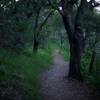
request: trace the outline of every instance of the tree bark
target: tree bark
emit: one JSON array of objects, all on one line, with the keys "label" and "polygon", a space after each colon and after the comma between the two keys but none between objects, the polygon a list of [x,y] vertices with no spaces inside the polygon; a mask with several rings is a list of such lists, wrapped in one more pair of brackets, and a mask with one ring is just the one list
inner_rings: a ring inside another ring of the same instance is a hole
[{"label": "tree bark", "polygon": [[92,72],[95,59],[95,50],[93,50],[92,53],[92,55],[89,68],[89,72],[91,73]]},{"label": "tree bark", "polygon": [[81,69],[80,71],[81,65],[81,57],[83,49],[83,44],[84,40],[83,39],[82,32],[77,29],[74,34],[77,34],[75,35],[74,35],[71,42],[70,43],[70,66],[69,64],[70,68],[69,66],[69,72],[68,76],[79,80],[82,80]]},{"label": "tree bark", "polygon": [[35,37],[34,39],[33,48],[33,52],[37,52],[38,50],[39,43],[38,42]]},{"label": "tree bark", "polygon": [[39,43],[38,44],[37,38],[37,34],[38,26],[39,16],[41,9],[41,7],[39,7],[36,14],[35,18],[35,22],[33,35],[33,53],[34,51],[37,52]]},{"label": "tree bark", "polygon": [[50,17],[52,15],[53,11],[50,11],[46,17],[40,25],[38,25],[39,16],[40,12],[40,8],[38,12],[39,13],[37,13],[35,25],[34,29],[34,33],[33,46],[33,51],[37,52],[38,50],[39,42],[38,38],[40,33],[41,32],[43,27],[46,23]]},{"label": "tree bark", "polygon": [[81,56],[80,58],[81,53],[79,49],[78,50],[79,46],[78,48],[77,43],[72,43],[70,49],[70,66],[69,64],[70,68],[69,66],[69,72],[68,76],[72,78],[74,78],[80,80],[82,79],[82,77],[80,69],[80,62]]},{"label": "tree bark", "polygon": [[80,6],[79,6],[77,10],[75,20],[73,24],[72,19],[73,16],[71,16],[70,12],[72,8],[73,4],[72,5],[66,0],[62,0],[62,16],[65,28],[67,32],[70,45],[70,61],[69,68],[69,72],[68,76],[72,78],[79,79],[77,80],[82,80],[82,77],[80,69],[81,65],[80,63],[81,59],[81,56],[83,51],[84,45],[84,41],[83,30],[81,26],[82,22],[81,23],[82,19],[83,13],[86,7],[86,5],[87,1],[85,0],[81,0]]},{"label": "tree bark", "polygon": [[95,59],[96,55],[95,48],[96,50],[96,45],[99,41],[99,38],[97,30],[95,34],[96,35],[95,38],[92,49],[91,62],[90,60],[89,70],[90,74],[92,72]]},{"label": "tree bark", "polygon": [[[80,63],[81,59],[82,52],[84,47],[84,38],[82,28],[80,26],[76,25],[75,28],[74,33],[73,31],[68,25],[68,23],[70,22],[66,21],[66,16],[63,17],[63,18],[65,29],[67,30],[68,36],[70,47],[70,57],[69,72],[68,77],[74,78],[80,80],[82,80],[82,77],[80,69],[81,65]],[[68,20],[68,17],[67,18]]]}]

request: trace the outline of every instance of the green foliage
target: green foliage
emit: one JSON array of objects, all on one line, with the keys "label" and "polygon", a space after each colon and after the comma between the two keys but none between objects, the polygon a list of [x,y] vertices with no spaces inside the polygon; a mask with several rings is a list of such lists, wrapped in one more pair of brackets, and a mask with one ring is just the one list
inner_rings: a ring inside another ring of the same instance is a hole
[{"label": "green foliage", "polygon": [[70,56],[70,53],[68,49],[61,48],[60,50],[63,57],[64,57],[65,61],[69,60]]},{"label": "green foliage", "polygon": [[[32,28],[32,24],[30,20],[30,19],[27,18],[28,15],[26,14],[29,14],[31,12],[34,12],[32,8],[31,7],[35,6],[33,5],[28,6],[28,0],[25,1],[21,0],[20,0],[17,2],[14,0],[1,0],[0,3],[1,7],[0,5],[0,13],[1,11],[0,16],[0,48],[5,48],[16,52],[19,53],[23,50],[26,44],[31,44],[32,40],[31,37],[32,39],[32,33],[33,29]],[[29,2],[32,3],[34,2]],[[27,10],[30,10],[30,12],[29,11]]]},{"label": "green foliage", "polygon": [[91,74],[93,75],[87,75],[86,81],[90,84],[95,87],[99,90],[100,90],[100,73],[99,75],[95,74]]},{"label": "green foliage", "polygon": [[89,71],[89,67],[91,59],[91,54],[92,54],[91,50],[87,50],[87,51],[83,57],[82,56],[81,65],[82,65],[81,68],[82,73],[85,78],[86,81],[90,84],[94,86],[98,89],[100,89],[100,55],[98,54],[96,54],[96,56],[93,66],[92,72],[90,74]]},{"label": "green foliage", "polygon": [[89,67],[91,56],[91,50],[87,50],[83,55],[83,56],[81,60],[81,68],[83,73],[88,73],[89,71]]},{"label": "green foliage", "polygon": [[[51,54],[57,49],[59,49],[65,60],[68,60],[70,56],[69,49],[69,41],[68,43],[66,32],[60,16],[57,10],[54,11],[53,16],[50,16],[50,17],[47,23],[45,24],[40,32],[37,32],[39,28],[45,19],[48,14],[52,9],[52,7],[48,4],[48,0],[20,0],[17,2],[14,0],[0,0],[0,52],[0,79],[2,80],[8,78],[15,79],[21,79],[21,84],[24,84],[26,88],[27,87],[32,88],[32,92],[34,96],[33,98],[36,100],[38,98],[36,94],[38,89],[37,82],[37,78],[40,72],[44,71],[52,62],[51,59],[52,58]],[[91,50],[95,49],[96,52],[99,52],[100,49],[99,44],[100,36],[99,38],[100,28],[100,14],[97,13],[96,10],[90,10],[86,8],[86,10],[83,15],[82,20],[81,19],[83,29],[86,34],[86,52],[85,52],[81,61],[81,65],[82,65],[81,69],[83,74],[89,82],[97,86],[99,86],[100,80],[99,76],[100,74],[100,67],[99,69],[100,63],[100,56],[96,57],[93,69],[93,73],[90,74],[88,73],[91,56],[92,52]],[[33,53],[31,48],[29,47],[33,45],[33,35],[39,43],[39,49],[37,54]],[[58,2],[61,0],[51,0],[51,3],[56,7],[60,6],[62,5]],[[77,8],[76,6],[72,8],[75,10],[71,11],[71,16],[75,17]],[[71,0],[70,4],[71,3],[73,3],[77,0]],[[75,18],[71,19],[74,24]],[[40,9],[40,12],[38,18],[38,20],[37,16]],[[35,30],[35,23],[37,27]],[[95,42],[96,39],[96,44]],[[45,48],[44,50],[42,49]],[[13,51],[15,52],[10,52]]]},{"label": "green foliage", "polygon": [[55,43],[51,43],[47,46],[49,46],[49,50],[51,50],[53,54],[54,54],[56,50],[59,50],[65,61],[69,60],[70,57],[69,46],[66,47],[66,49],[63,45],[62,47],[59,45]]},{"label": "green foliage", "polygon": [[25,50],[23,54],[17,55],[17,54],[13,52],[9,52],[3,49],[1,50],[0,51],[0,81],[9,80],[15,80],[15,83],[18,79],[18,84],[20,84],[27,90],[31,90],[31,93],[30,93],[32,97],[32,100],[38,100],[39,97],[38,92],[39,84],[37,79],[38,79],[41,72],[48,68],[49,65],[52,64],[52,55],[50,50],[46,49],[42,50],[44,49],[39,50],[39,53],[37,54],[32,53],[32,49],[29,49]]}]

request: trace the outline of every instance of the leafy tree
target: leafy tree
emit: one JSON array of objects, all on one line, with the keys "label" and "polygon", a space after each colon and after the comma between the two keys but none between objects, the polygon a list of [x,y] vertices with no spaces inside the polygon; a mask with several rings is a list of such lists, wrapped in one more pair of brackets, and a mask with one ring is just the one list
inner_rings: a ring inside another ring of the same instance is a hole
[{"label": "leafy tree", "polygon": [[[56,0],[57,1],[52,0],[48,0],[48,1],[52,8],[56,9],[61,15],[64,23],[65,28],[67,32],[70,45],[70,62],[69,77],[75,78],[78,79],[82,79],[82,77],[80,69],[80,63],[81,57],[84,47],[84,33],[82,24],[85,13],[86,15],[86,10],[91,9],[99,5],[100,4],[94,1],[96,0],[90,0],[90,2],[88,2],[85,0],[60,0],[62,1]],[[74,14],[73,12],[74,10]]]}]

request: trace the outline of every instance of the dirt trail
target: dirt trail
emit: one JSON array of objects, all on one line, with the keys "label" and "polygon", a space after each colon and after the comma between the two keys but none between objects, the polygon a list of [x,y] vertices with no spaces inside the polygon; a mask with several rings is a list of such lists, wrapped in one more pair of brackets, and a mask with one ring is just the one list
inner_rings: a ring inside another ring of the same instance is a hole
[{"label": "dirt trail", "polygon": [[95,92],[92,88],[89,87],[85,84],[81,82],[74,80],[69,80],[66,78],[67,79],[63,78],[68,74],[68,70],[69,66],[68,67],[68,62],[65,62],[62,57],[60,53],[58,52],[56,52],[54,58],[54,63],[49,70],[43,73],[40,80],[41,83],[41,87],[40,92],[43,98],[43,100],[100,100],[100,96],[99,93]]}]

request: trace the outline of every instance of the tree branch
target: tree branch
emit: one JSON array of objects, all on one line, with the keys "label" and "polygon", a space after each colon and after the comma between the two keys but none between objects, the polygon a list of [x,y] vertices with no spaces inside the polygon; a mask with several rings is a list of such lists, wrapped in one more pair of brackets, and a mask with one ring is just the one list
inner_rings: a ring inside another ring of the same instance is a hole
[{"label": "tree branch", "polygon": [[75,28],[81,25],[82,17],[84,13],[85,9],[87,5],[87,1],[85,0],[81,0],[80,6],[78,8],[75,19],[75,25],[74,23],[75,27],[74,25]]},{"label": "tree branch", "polygon": [[36,15],[35,24],[34,29],[37,30],[39,17],[40,13],[41,7],[39,7],[37,12]]},{"label": "tree branch", "polygon": [[65,28],[67,31],[68,36],[70,39],[68,40],[71,40],[72,39],[73,29],[72,17],[70,9],[72,9],[72,7],[71,7],[69,2],[68,4],[68,0],[61,0],[62,8],[63,13],[62,16]]},{"label": "tree branch", "polygon": [[53,11],[51,11],[47,16],[44,21],[43,21],[38,29],[37,35],[38,37],[38,35],[41,31],[43,27],[46,23],[49,18],[53,13]]},{"label": "tree branch", "polygon": [[[62,12],[59,8],[59,6],[56,7],[56,6],[52,4],[51,0],[48,0],[49,5],[54,9],[57,10],[62,16]],[[60,2],[59,1],[59,3],[60,3]]]}]

